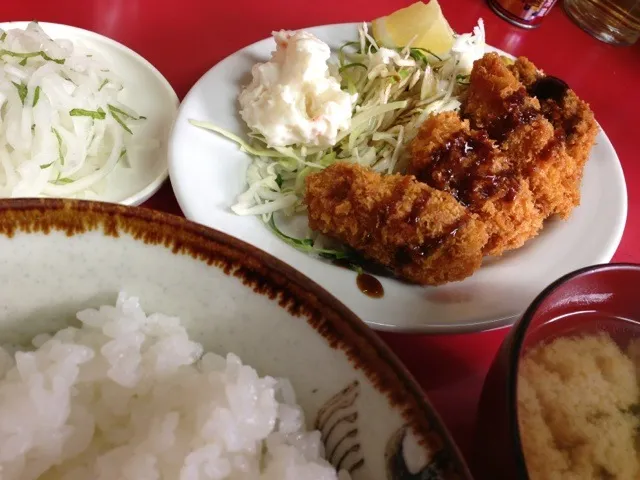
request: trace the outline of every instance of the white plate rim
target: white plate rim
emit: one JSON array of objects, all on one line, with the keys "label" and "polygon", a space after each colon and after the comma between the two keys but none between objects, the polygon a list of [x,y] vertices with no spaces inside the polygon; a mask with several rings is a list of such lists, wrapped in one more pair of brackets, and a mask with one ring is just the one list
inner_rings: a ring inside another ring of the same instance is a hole
[{"label": "white plate rim", "polygon": [[[370,321],[360,314],[366,324],[375,330],[411,334],[451,334],[484,332],[509,327],[519,318],[528,305],[523,305],[519,313],[499,316],[494,315],[478,316],[472,320],[454,324],[439,323],[435,324],[397,325]],[[221,64],[235,56],[246,52],[268,41],[272,41],[271,36],[252,43],[226,56],[204,73],[192,87],[183,99],[171,132],[168,148],[169,166],[169,173],[174,194],[182,211],[187,218],[196,222],[201,222],[194,213],[188,200],[189,196],[183,189],[189,187],[178,181],[174,180],[177,176],[179,159],[174,158],[175,130],[182,117],[183,107],[205,82],[207,76]],[[611,166],[615,171],[617,187],[620,187],[618,198],[620,202],[616,205],[618,221],[610,233],[606,247],[592,260],[591,265],[608,263],[613,257],[623,236],[628,213],[628,200],[626,183],[622,167],[616,151],[604,130],[600,127],[598,142],[604,144],[611,153]],[[294,30],[355,28],[364,22],[345,22],[322,25],[315,25],[299,28]],[[497,52],[515,59],[512,54],[487,45],[487,50]],[[295,268],[289,260],[270,250],[264,250]],[[348,308],[353,309],[347,299],[338,297]],[[220,230],[230,235],[237,236],[226,230]],[[204,224],[215,229],[217,225]],[[311,279],[321,284],[318,279]],[[555,277],[547,282],[552,283]],[[263,248],[253,243],[258,248]]]},{"label": "white plate rim", "polygon": [[[144,66],[147,70],[155,76],[172,98],[174,105],[178,110],[180,103],[179,97],[170,83],[153,64],[133,49],[111,38],[93,31],[79,27],[61,23],[49,22],[41,22],[36,22],[46,31],[50,27],[67,29],[72,32],[79,34],[108,45],[119,50],[128,55]],[[154,178],[142,189],[136,193],[131,195],[118,203],[131,206],[137,206],[142,204],[155,194],[169,177],[168,159],[164,158],[165,165],[155,178]],[[11,28],[19,28],[24,29],[31,21],[20,20],[14,21],[0,22],[0,27],[4,30]],[[99,198],[95,201],[102,201]]]}]

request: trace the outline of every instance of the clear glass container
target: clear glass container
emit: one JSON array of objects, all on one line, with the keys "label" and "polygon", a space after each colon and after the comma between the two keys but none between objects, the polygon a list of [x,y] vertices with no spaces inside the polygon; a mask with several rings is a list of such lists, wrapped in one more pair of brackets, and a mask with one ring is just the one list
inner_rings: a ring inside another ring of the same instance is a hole
[{"label": "clear glass container", "polygon": [[564,0],[563,6],[566,13],[578,26],[599,40],[616,45],[633,45],[640,36],[640,0]]}]

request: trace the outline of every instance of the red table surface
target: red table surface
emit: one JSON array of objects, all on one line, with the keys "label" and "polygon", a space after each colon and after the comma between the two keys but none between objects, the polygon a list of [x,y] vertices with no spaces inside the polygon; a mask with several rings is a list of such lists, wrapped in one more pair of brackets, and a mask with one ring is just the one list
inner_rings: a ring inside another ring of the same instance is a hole
[{"label": "red table surface", "polygon": [[[220,60],[244,46],[268,36],[275,29],[295,29],[317,25],[370,20],[410,4],[412,0],[325,0],[321,1],[257,0],[218,1],[214,0],[67,0],[61,3],[48,0],[5,1],[0,9],[0,21],[32,20],[69,24],[91,30],[112,38],[132,48],[153,63],[169,81],[181,99],[199,77]],[[459,32],[471,31],[479,16],[485,19],[487,42],[512,54],[527,56],[542,69],[566,80],[579,95],[591,104],[598,120],[617,150],[625,172],[629,194],[629,211],[625,234],[613,261],[640,262],[640,190],[633,187],[640,178],[637,144],[640,133],[637,114],[640,107],[640,44],[630,47],[613,47],[593,39],[570,21],[558,5],[537,30],[529,31],[512,26],[494,15],[483,0],[440,0],[443,10],[453,28]],[[502,330],[487,333],[443,336],[429,336],[380,333],[382,337],[408,367],[426,392],[464,453],[470,455],[478,399],[487,370],[507,331]],[[145,206],[181,215],[168,181],[158,193]]]}]

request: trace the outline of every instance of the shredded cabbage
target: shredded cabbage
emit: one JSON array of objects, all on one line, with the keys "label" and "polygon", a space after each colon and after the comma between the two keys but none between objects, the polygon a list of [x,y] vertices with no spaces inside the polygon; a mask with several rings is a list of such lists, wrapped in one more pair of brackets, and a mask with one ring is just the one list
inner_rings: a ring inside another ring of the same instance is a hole
[{"label": "shredded cabbage", "polygon": [[273,213],[281,212],[287,215],[306,210],[302,202],[305,177],[338,161],[357,163],[385,174],[403,171],[406,145],[414,138],[420,126],[430,114],[459,109],[460,105],[459,97],[467,87],[469,75],[473,62],[484,54],[485,44],[484,26],[481,18],[473,33],[458,36],[450,53],[446,58],[441,58],[426,50],[407,46],[396,50],[379,47],[369,33],[366,22],[359,27],[359,39],[345,44],[336,54],[337,59],[329,68],[341,82],[342,89],[357,96],[350,127],[339,134],[335,145],[326,149],[310,148],[295,145],[283,148],[269,148],[259,132],[250,132],[247,142],[207,122],[191,120],[192,124],[218,133],[239,144],[241,149],[254,157],[247,171],[247,190],[239,196],[232,210],[238,215],[261,215],[263,220],[275,228],[271,221]]},{"label": "shredded cabbage", "polygon": [[132,136],[138,125],[146,119],[117,100],[124,87],[121,79],[108,69],[95,53],[81,50],[65,39],[51,40],[37,22],[32,22],[24,29],[0,30],[0,197],[48,196],[77,196],[93,189],[94,194],[104,187],[104,180],[119,162],[127,162],[127,149],[131,146]]}]

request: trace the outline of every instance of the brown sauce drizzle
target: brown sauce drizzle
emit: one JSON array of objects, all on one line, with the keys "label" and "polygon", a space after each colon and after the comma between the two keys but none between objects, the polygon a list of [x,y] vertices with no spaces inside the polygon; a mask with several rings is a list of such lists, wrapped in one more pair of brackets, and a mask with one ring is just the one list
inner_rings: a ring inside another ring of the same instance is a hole
[{"label": "brown sauce drizzle", "polygon": [[425,205],[427,204],[431,194],[427,191],[423,191],[419,197],[415,199],[410,212],[406,219],[406,221],[409,225],[414,226],[418,224],[423,210]]},{"label": "brown sauce drizzle", "polygon": [[578,115],[574,115],[564,120],[563,125],[564,132],[566,136],[570,136],[570,135],[574,134],[580,121],[580,117]]},{"label": "brown sauce drizzle", "polygon": [[384,296],[384,289],[380,281],[375,277],[367,273],[358,273],[356,280],[357,285],[361,292],[370,297],[375,298],[380,298]]},{"label": "brown sauce drizzle", "polygon": [[395,253],[395,261],[398,266],[405,266],[415,261],[431,255],[440,247],[444,244],[447,239],[453,238],[457,235],[458,231],[468,220],[468,216],[466,215],[456,222],[447,230],[443,233],[434,237],[426,239],[420,245],[405,245],[398,248]]},{"label": "brown sauce drizzle", "polygon": [[563,114],[564,112],[562,101],[559,103],[553,100],[546,100],[542,105],[542,110],[544,115],[553,125],[556,129],[556,137],[559,131],[564,137],[559,140],[564,140],[565,138],[574,134],[580,119],[579,115],[575,114],[569,116],[565,118]]},{"label": "brown sauce drizzle", "polygon": [[522,125],[530,123],[540,112],[532,107],[525,106],[525,101],[527,97],[527,90],[523,87],[513,93],[504,100],[506,111],[503,115],[497,117],[490,121],[487,130],[489,136],[500,143],[504,141],[513,130]]},{"label": "brown sauce drizzle", "polygon": [[559,78],[552,76],[545,76],[540,78],[530,85],[528,91],[530,95],[538,98],[541,102],[545,100],[552,100],[556,102],[562,102],[569,88],[568,84]]},{"label": "brown sauce drizzle", "polygon": [[[389,277],[394,277],[393,273],[385,267],[376,263],[369,261],[355,252],[349,252],[349,258],[336,259],[331,262],[333,265],[350,270],[356,270],[359,272],[356,277],[356,283],[360,291],[364,294],[372,298],[382,298],[384,295],[384,289],[381,283],[373,274]],[[366,269],[369,273],[364,272],[363,269]]]},{"label": "brown sauce drizzle", "polygon": [[436,189],[450,192],[464,207],[479,206],[487,199],[503,191],[503,198],[508,201],[513,201],[519,188],[519,184],[515,172],[508,170],[497,174],[491,172],[490,167],[495,154],[492,144],[486,132],[482,131],[472,134],[461,131],[452,136],[439,148],[432,153],[430,161],[416,176],[421,181]]},{"label": "brown sauce drizzle", "polygon": [[560,148],[566,139],[565,131],[561,128],[556,128],[554,132],[554,136],[540,152],[538,157],[542,162],[547,161],[551,159],[558,148]]},{"label": "brown sauce drizzle", "polygon": [[409,186],[414,181],[409,177],[404,177],[399,181],[397,182],[391,194],[381,205],[374,225],[375,231],[385,224],[386,224],[389,217],[396,212],[398,207],[402,202],[405,193]]},{"label": "brown sauce drizzle", "polygon": [[567,83],[557,77],[549,76],[545,76],[540,78],[529,87],[529,93],[538,98],[541,104],[543,114],[553,125],[555,129],[555,143],[544,150],[552,151],[555,147],[555,145],[565,141],[567,137],[573,135],[581,118],[577,115],[571,115],[565,118],[563,114],[564,112],[564,103],[569,87]]}]

